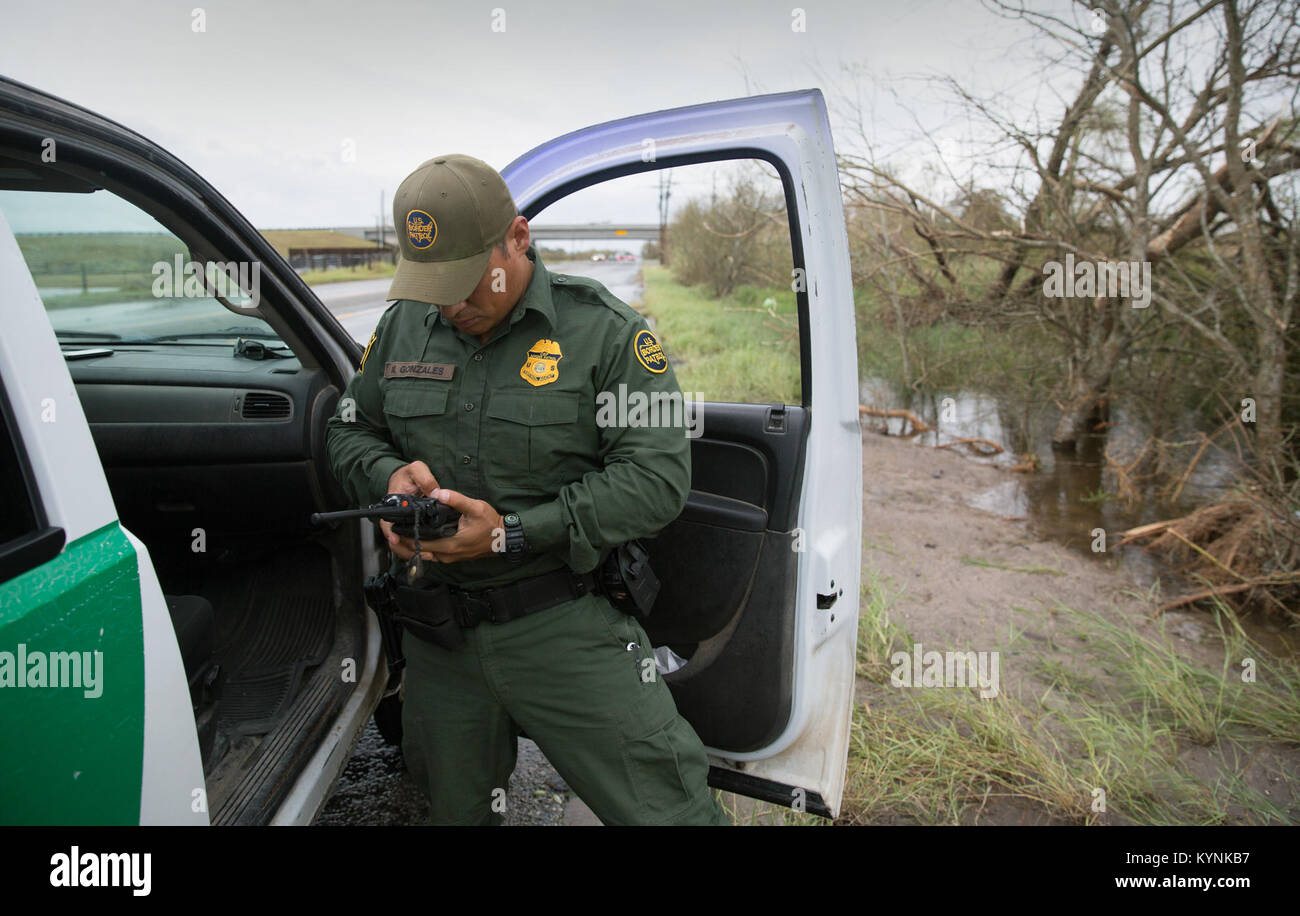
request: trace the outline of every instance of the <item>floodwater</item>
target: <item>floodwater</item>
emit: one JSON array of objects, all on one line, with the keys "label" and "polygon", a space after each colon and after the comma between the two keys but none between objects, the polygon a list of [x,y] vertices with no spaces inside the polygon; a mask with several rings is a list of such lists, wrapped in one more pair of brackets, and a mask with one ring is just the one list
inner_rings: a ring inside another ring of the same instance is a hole
[{"label": "floodwater", "polygon": [[[1059,412],[1052,404],[1017,407],[973,391],[902,391],[885,380],[870,377],[861,383],[860,403],[881,409],[907,408],[934,429],[912,437],[917,447],[931,448],[962,438],[982,438],[999,444],[1005,451],[989,457],[974,455],[965,446],[952,448],[967,460],[1007,467],[1022,463],[1031,453],[1041,463],[1038,471],[1010,473],[997,486],[968,495],[968,504],[1009,519],[1026,521],[1035,535],[1102,563],[1114,559],[1122,572],[1144,589],[1159,581],[1168,596],[1193,590],[1190,584],[1164,561],[1136,544],[1118,548],[1122,533],[1131,527],[1180,516],[1224,493],[1241,479],[1234,455],[1211,444],[1188,478],[1176,502],[1163,501],[1151,485],[1138,486],[1139,499],[1128,503],[1117,496],[1118,477],[1106,460],[1107,453],[1121,463],[1132,463],[1152,433],[1145,420],[1121,403],[1112,403],[1109,428],[1082,440],[1075,451],[1054,450],[1050,438]],[[1280,642],[1277,627],[1268,621],[1243,621],[1250,636],[1272,649],[1295,652],[1289,641]],[[1164,437],[1192,443],[1187,458],[1199,447],[1199,425],[1190,414],[1176,422],[1176,432]],[[904,436],[911,424],[904,419],[863,417],[863,424]],[[1106,552],[1093,551],[1097,528],[1105,532]]]}]

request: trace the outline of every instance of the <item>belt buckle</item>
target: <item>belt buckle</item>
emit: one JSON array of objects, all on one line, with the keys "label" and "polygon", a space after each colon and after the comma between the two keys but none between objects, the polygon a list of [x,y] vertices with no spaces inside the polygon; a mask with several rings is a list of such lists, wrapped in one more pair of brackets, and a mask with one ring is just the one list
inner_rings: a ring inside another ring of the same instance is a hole
[{"label": "belt buckle", "polygon": [[465,612],[466,619],[472,621],[469,626],[476,626],[485,619],[491,622],[496,623],[490,598],[490,590],[475,592],[464,590],[458,593]]}]

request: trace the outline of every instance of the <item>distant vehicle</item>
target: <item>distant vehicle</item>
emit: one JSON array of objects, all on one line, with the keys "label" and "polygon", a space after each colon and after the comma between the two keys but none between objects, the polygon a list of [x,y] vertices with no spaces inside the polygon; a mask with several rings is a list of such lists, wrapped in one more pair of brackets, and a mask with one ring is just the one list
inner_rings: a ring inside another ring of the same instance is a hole
[{"label": "distant vehicle", "polygon": [[606,255],[602,253],[596,253],[591,256],[591,261],[606,261]]}]

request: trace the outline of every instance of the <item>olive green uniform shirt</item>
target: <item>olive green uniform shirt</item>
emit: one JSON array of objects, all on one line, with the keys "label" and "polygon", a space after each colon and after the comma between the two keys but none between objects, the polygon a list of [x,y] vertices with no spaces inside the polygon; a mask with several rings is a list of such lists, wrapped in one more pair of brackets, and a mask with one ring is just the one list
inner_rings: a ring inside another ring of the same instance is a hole
[{"label": "olive green uniform shirt", "polygon": [[684,426],[685,405],[670,365],[642,317],[593,279],[550,273],[530,246],[534,270],[525,294],[485,344],[455,329],[432,304],[400,299],[382,315],[357,371],[327,426],[327,449],[333,472],[355,503],[365,506],[384,497],[391,473],[414,460],[425,461],[441,486],[487,502],[501,514],[517,513],[531,553],[516,565],[500,555],[452,564],[424,563],[425,576],[467,587],[488,587],[567,566],[581,573],[596,567],[601,549],[659,531],[680,513],[690,488],[689,444]]}]

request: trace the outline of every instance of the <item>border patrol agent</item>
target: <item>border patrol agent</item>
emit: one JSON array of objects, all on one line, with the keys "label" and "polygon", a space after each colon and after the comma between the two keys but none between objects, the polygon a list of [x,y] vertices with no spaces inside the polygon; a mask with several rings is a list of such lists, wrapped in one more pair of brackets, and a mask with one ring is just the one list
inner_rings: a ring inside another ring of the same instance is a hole
[{"label": "border patrol agent", "polygon": [[[424,163],[402,183],[393,201],[401,256],[388,298],[399,300],[383,314],[328,429],[328,453],[334,473],[358,504],[375,502],[390,492],[424,493],[463,513],[455,537],[420,541],[422,574],[454,608],[465,645],[450,649],[405,632],[402,643],[407,662],[403,710],[403,751],[409,770],[429,795],[435,824],[498,824],[521,730],[536,742],[566,781],[606,824],[727,824],[707,785],[708,761],[701,742],[654,669],[649,640],[639,623],[593,592],[593,571],[607,549],[660,530],[679,514],[690,486],[689,443],[681,427],[597,424],[599,392],[681,393],[663,350],[641,316],[594,280],[548,272],[500,174],[475,158],[450,154]],[[415,544],[381,523],[395,558],[413,559]]]}]

